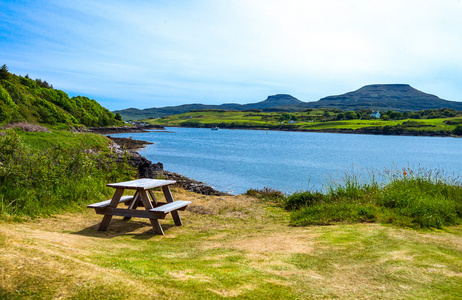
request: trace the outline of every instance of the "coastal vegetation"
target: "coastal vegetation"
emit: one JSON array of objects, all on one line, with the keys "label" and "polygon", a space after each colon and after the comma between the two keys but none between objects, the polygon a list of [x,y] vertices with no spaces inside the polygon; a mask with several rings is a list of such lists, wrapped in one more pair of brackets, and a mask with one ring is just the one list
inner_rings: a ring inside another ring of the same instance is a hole
[{"label": "coastal vegetation", "polygon": [[262,112],[261,110],[241,111],[209,110],[194,110],[187,113],[154,119],[146,120],[150,124],[169,126],[208,128],[216,126],[223,128],[257,129],[278,130],[319,131],[336,132],[391,134],[399,134],[460,135],[460,130],[462,123],[462,112],[451,109],[435,109],[404,113],[391,111],[382,112],[379,118],[371,117],[372,110],[347,111],[347,112],[337,109],[308,109],[303,111],[291,113],[285,112]]},{"label": "coastal vegetation", "polygon": [[[21,219],[42,216],[47,216],[70,211],[81,211],[89,202],[108,197],[114,191],[104,186],[109,182],[116,182],[133,178],[136,174],[132,167],[123,162],[117,162],[111,154],[108,148],[109,141],[105,136],[89,133],[75,133],[68,131],[50,130],[44,127],[29,124],[23,127],[19,126],[0,132],[0,219]],[[28,132],[33,128],[35,132]]]},{"label": "coastal vegetation", "polygon": [[65,92],[53,88],[53,86],[46,81],[39,79],[32,79],[28,75],[20,76],[10,73],[7,66],[3,65],[0,69],[0,125],[21,122],[38,123],[61,128],[71,128],[85,126],[89,127],[108,126],[120,126],[124,124],[120,114],[114,114],[94,100],[83,96],[69,97]]},{"label": "coastal vegetation", "polygon": [[372,223],[393,224],[397,226],[413,228],[440,228],[447,226],[458,225],[462,223],[462,184],[459,178],[452,178],[446,175],[441,171],[405,169],[401,171],[390,171],[380,174],[372,174],[368,178],[364,178],[363,174],[345,174],[343,181],[332,182],[324,192],[318,191],[302,191],[289,195],[284,195],[280,192],[269,189],[257,190],[250,190],[246,193],[276,204],[291,212],[291,225],[297,226],[318,225],[330,225],[340,223]]}]

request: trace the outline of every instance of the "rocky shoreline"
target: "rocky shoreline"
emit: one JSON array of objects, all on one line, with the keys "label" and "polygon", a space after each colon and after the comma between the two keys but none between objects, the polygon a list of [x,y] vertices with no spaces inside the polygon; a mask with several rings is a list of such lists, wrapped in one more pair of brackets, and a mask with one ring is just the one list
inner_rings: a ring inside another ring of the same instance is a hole
[{"label": "rocky shoreline", "polygon": [[139,140],[135,140],[131,138],[121,138],[113,137],[108,135],[107,137],[120,146],[122,150],[133,151],[143,148],[147,145],[153,144],[153,143],[145,141]]},{"label": "rocky shoreline", "polygon": [[158,125],[154,125],[148,124],[150,125],[139,126],[135,126],[113,127],[96,127],[88,128],[89,131],[100,134],[106,134],[125,133],[134,133],[147,132],[150,130],[165,130],[164,126]]},{"label": "rocky shoreline", "polygon": [[115,155],[115,160],[122,161],[126,159],[126,155],[128,155],[128,163],[135,167],[138,171],[139,178],[162,178],[176,181],[176,186],[182,187],[186,190],[200,194],[207,195],[228,195],[228,194],[217,190],[206,184],[184,176],[177,173],[167,171],[163,169],[163,164],[159,162],[155,164],[150,161],[135,151],[147,145],[153,143],[139,140],[134,140],[130,138],[116,138],[108,136],[112,141],[111,149]]}]

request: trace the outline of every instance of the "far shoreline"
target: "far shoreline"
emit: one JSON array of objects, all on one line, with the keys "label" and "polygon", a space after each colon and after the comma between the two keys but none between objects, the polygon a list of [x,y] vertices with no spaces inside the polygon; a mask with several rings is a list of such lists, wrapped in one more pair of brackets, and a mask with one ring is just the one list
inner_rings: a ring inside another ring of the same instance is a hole
[{"label": "far shoreline", "polygon": [[[445,134],[433,132],[394,132],[392,131],[384,132],[380,130],[373,131],[367,130],[357,130],[343,129],[331,130],[327,129],[317,130],[306,129],[296,128],[292,129],[286,128],[265,128],[257,127],[253,128],[245,127],[219,127],[219,129],[240,130],[249,130],[272,131],[300,132],[326,133],[351,134],[363,134],[374,135],[397,136],[411,136],[434,137],[449,137],[458,138],[460,137],[452,134]],[[186,128],[207,129],[211,129],[211,127],[202,127],[180,126],[165,126],[168,128]]]}]

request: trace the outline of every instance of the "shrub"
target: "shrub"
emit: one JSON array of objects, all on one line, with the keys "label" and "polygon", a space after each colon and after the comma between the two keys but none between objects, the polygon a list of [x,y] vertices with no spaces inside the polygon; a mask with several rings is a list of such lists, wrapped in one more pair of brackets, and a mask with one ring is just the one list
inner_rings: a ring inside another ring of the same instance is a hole
[{"label": "shrub", "polygon": [[265,201],[276,203],[281,203],[285,198],[284,194],[280,191],[272,188],[265,187],[262,189],[250,189],[246,191],[245,195],[256,197]]},{"label": "shrub", "polygon": [[322,193],[318,192],[304,191],[306,192],[299,192],[292,195],[287,198],[284,204],[284,208],[288,210],[295,210],[305,206],[309,206],[320,203],[324,200],[325,196]]},{"label": "shrub", "polygon": [[462,124],[458,124],[460,125],[457,125],[453,131],[454,134],[457,135],[462,135]]},{"label": "shrub", "polygon": [[76,147],[64,148],[59,145],[52,146],[42,151],[34,150],[25,144],[21,137],[15,131],[9,131],[4,135],[0,137],[0,217],[13,216],[32,217],[48,215],[71,209],[82,209],[86,204],[110,195],[114,191],[104,186],[109,182],[131,179],[137,173],[125,163],[116,163],[110,157],[87,151],[83,148]]}]

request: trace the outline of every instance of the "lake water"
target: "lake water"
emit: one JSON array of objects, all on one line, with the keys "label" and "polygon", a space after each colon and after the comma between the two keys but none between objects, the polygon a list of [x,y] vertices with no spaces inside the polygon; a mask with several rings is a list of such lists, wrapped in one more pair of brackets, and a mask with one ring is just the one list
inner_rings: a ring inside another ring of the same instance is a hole
[{"label": "lake water", "polygon": [[249,130],[232,130],[222,129],[218,130],[187,128],[167,128],[168,132],[156,131],[145,133],[130,133],[113,135],[119,137],[130,137],[155,143],[138,152],[154,163],[161,162],[165,169],[207,183],[218,190],[238,194],[252,188],[270,187],[288,193],[303,190],[323,189],[328,181],[341,179],[345,173],[354,170],[358,173],[369,174],[373,171],[398,170],[410,167],[414,169],[425,168],[430,170],[439,169],[452,176],[460,176],[462,172],[462,138],[365,135],[325,133]]}]

